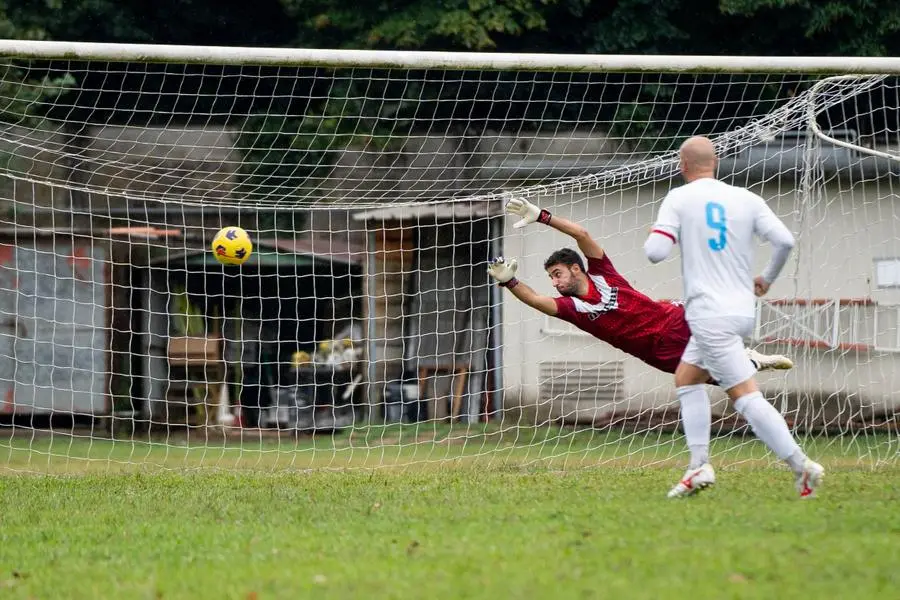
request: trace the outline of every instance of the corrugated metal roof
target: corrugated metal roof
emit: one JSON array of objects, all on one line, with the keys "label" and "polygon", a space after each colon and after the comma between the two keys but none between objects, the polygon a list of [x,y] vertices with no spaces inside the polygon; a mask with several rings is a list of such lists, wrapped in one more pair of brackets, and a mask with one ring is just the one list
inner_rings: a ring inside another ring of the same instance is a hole
[{"label": "corrugated metal roof", "polygon": [[[276,266],[280,261],[286,264],[309,264],[327,262],[336,262],[354,265],[362,264],[366,254],[365,249],[327,238],[308,238],[280,240],[264,238],[254,241],[255,249],[247,263],[249,265]],[[217,264],[215,258],[206,246],[200,247],[170,247],[168,252],[163,256],[151,258],[148,264],[162,264],[177,260],[187,260],[193,263],[207,259],[209,264]],[[304,261],[290,256],[308,259]],[[271,252],[272,248],[278,252]]]},{"label": "corrugated metal roof", "polygon": [[318,236],[319,237],[292,239],[264,239],[259,241],[259,245],[267,245],[297,254],[310,255],[318,258],[353,264],[362,264],[366,257],[366,248],[348,242],[345,236],[335,236],[334,238]]},{"label": "corrugated metal roof", "polygon": [[367,211],[354,214],[353,219],[357,221],[415,221],[427,223],[449,220],[457,221],[467,219],[483,218],[503,215],[503,209],[499,201],[483,202],[446,202],[438,204],[391,206],[386,208]]}]

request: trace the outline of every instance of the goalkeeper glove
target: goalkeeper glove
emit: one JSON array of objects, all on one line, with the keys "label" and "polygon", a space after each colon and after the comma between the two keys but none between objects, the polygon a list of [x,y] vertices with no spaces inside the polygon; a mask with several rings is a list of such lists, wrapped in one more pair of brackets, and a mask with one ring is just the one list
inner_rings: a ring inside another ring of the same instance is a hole
[{"label": "goalkeeper glove", "polygon": [[549,211],[542,209],[523,198],[511,198],[506,205],[506,209],[511,213],[524,217],[513,225],[514,228],[520,228],[537,221],[543,224],[548,224],[552,215]]},{"label": "goalkeeper glove", "polygon": [[517,269],[517,260],[513,258],[508,260],[502,257],[498,257],[489,264],[487,271],[501,286],[511,288],[515,286],[518,282],[515,276]]}]

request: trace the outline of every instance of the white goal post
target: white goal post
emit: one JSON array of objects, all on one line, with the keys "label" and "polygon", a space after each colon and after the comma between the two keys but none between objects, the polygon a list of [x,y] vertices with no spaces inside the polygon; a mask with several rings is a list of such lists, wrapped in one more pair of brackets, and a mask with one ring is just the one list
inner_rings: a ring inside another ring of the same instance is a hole
[{"label": "white goal post", "polygon": [[835,75],[842,74],[896,74],[900,69],[900,57],[830,57],[626,55],[461,52],[235,47],[16,40],[0,40],[0,55],[10,59],[31,59],[155,63],[266,66],[360,67],[401,69],[458,69],[575,72],[779,73],[790,73]]},{"label": "white goal post", "polygon": [[[795,369],[758,376],[765,394],[787,417],[796,434],[843,460],[874,464],[898,460],[900,325],[900,219],[894,182],[900,171],[900,58],[556,55],[213,47],[0,40],[0,444],[10,471],[71,471],[141,467],[307,468],[410,465],[449,462],[643,465],[684,459],[671,375],[519,303],[488,280],[485,264],[499,254],[518,257],[521,279],[552,296],[542,264],[552,251],[575,242],[538,225],[513,231],[502,210],[507,198],[521,196],[587,226],[632,285],[654,298],[677,298],[682,288],[675,260],[650,268],[639,249],[659,201],[677,181],[677,144],[688,135],[709,135],[720,153],[720,177],[761,193],[799,240],[791,261],[767,299],[759,302],[752,347],[793,357]],[[715,433],[733,460],[768,459],[716,390]],[[242,267],[220,266],[208,248],[214,232],[229,225],[246,228],[255,246]]]}]

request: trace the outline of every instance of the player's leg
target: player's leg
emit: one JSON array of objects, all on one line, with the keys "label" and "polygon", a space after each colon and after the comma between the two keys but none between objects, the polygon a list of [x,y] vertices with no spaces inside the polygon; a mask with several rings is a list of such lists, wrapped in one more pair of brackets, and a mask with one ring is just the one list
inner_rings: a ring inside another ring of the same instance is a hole
[{"label": "player's leg", "polygon": [[780,412],[763,397],[754,379],[755,368],[748,364],[742,339],[752,328],[753,320],[748,318],[714,318],[691,323],[693,333],[707,369],[726,391],[736,411],[744,417],[757,437],[790,466],[795,475],[797,488],[802,497],[812,496],[824,474],[824,469],[807,457],[795,440]]},{"label": "player's leg", "polygon": [[746,354],[757,371],[772,370],[787,370],[793,368],[793,361],[788,357],[784,355],[776,354],[767,355],[759,352],[751,348],[746,348]]},{"label": "player's leg", "polygon": [[668,493],[668,497],[673,498],[691,495],[714,484],[715,480],[714,470],[709,463],[709,448],[711,432],[711,407],[705,384],[710,376],[700,365],[698,348],[689,341],[675,372],[676,393],[680,406],[682,425],[690,455],[689,467],[682,478]]},{"label": "player's leg", "polygon": [[790,467],[795,477],[795,486],[801,497],[813,496],[824,475],[824,468],[807,457],[791,433],[781,413],[764,398],[754,380],[750,379],[725,390],[733,402],[735,410],[745,418],[758,438],[762,441],[781,459]]}]

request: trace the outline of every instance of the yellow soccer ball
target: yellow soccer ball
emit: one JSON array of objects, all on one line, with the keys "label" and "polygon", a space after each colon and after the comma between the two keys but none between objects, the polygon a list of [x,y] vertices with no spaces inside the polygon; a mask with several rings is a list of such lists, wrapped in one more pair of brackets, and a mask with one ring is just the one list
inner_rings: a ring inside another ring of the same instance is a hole
[{"label": "yellow soccer ball", "polygon": [[221,263],[227,265],[239,265],[245,262],[251,255],[253,246],[250,238],[247,232],[243,229],[239,227],[225,227],[218,232],[213,239],[211,247],[215,257]]}]

